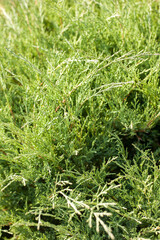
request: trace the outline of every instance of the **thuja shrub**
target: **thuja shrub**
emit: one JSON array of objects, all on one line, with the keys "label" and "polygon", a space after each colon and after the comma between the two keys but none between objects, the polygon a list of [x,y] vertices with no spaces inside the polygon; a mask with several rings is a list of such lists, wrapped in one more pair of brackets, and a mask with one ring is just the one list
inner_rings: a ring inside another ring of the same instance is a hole
[{"label": "thuja shrub", "polygon": [[130,239],[159,239],[160,234],[160,213],[159,209],[160,193],[159,145],[160,141],[159,127],[160,123],[159,46],[159,19],[160,7],[158,1],[95,1],[69,1],[13,0],[0,2],[0,56],[1,60],[0,69],[0,200],[0,233],[1,239]]}]

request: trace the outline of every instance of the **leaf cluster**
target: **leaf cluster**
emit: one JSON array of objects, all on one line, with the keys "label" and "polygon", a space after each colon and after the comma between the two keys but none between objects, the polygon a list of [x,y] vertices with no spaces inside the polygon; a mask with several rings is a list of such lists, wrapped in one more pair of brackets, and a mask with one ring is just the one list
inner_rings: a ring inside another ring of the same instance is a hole
[{"label": "leaf cluster", "polygon": [[0,2],[0,145],[0,239],[87,239],[101,240],[106,239],[159,239],[160,233],[160,211],[159,207],[160,197],[160,179],[159,156],[160,135],[159,131],[160,123],[160,82],[159,67],[160,63],[159,44],[160,35],[159,24],[160,5],[158,1],[132,1],[123,1],[87,0],[79,1],[65,0],[47,1],[37,0],[12,0]]}]

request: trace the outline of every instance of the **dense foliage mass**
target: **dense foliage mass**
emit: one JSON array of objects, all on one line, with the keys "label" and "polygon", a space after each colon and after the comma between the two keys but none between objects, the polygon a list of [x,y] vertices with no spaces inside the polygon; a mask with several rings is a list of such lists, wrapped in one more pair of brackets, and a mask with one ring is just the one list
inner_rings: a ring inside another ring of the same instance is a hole
[{"label": "dense foliage mass", "polygon": [[160,2],[156,0],[119,0],[115,1],[103,0],[84,0],[80,1],[70,0],[9,0],[0,2],[0,182],[0,239],[41,239],[104,240],[108,239],[125,240],[160,239],[160,70]]}]

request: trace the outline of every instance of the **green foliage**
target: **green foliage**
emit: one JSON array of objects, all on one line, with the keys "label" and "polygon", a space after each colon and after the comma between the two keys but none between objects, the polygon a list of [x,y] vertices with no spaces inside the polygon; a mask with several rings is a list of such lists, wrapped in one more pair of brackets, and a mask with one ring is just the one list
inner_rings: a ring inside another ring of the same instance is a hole
[{"label": "green foliage", "polygon": [[0,128],[0,239],[72,239],[77,240],[132,239],[160,239],[160,211],[159,207],[160,197],[160,152],[159,148],[160,142],[160,84],[159,80],[160,52],[159,41],[160,37],[159,24],[160,5],[159,1],[137,0],[122,1],[88,0],[78,1],[66,0],[62,1],[40,0],[9,0],[0,2]]}]

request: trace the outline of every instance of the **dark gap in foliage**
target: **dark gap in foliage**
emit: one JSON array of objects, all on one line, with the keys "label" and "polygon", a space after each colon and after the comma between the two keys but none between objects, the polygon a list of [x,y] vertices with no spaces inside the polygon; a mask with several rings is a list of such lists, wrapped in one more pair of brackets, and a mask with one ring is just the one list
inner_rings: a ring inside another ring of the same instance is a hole
[{"label": "dark gap in foliage", "polygon": [[10,232],[10,226],[8,225],[4,225],[6,226],[2,226],[1,229],[2,233],[0,239],[0,240],[11,239],[13,236],[13,234],[7,232]]},{"label": "dark gap in foliage", "polygon": [[54,32],[57,28],[53,21],[51,21],[46,18],[45,17],[43,22],[45,31],[49,33]]},{"label": "dark gap in foliage", "polygon": [[[40,226],[40,229],[38,231],[40,233],[36,234],[38,238],[38,234],[41,240],[42,238],[40,237],[45,236],[41,234],[46,234],[45,237],[46,235],[48,240],[52,240],[52,239],[56,240],[58,235],[54,229],[46,226]],[[31,226],[30,228],[32,232],[32,234],[37,233],[37,228],[38,227]]]},{"label": "dark gap in foliage", "polygon": [[143,111],[147,103],[147,100],[144,96],[143,92],[141,92],[138,90],[132,90],[128,96],[126,100],[128,104],[128,107],[132,109],[135,109],[135,102],[136,100],[136,104],[140,104],[141,108],[141,111]]},{"label": "dark gap in foliage", "polygon": [[[55,225],[59,225],[63,224],[63,221],[55,217],[47,216],[42,215],[41,218],[43,221],[51,223]],[[47,214],[53,214],[53,210],[49,211],[47,211]]]},{"label": "dark gap in foliage", "polygon": [[129,159],[133,159],[133,158],[137,151],[133,145],[142,146],[140,147],[144,150],[149,150],[154,153],[155,152],[159,149],[160,145],[160,121],[158,121],[156,125],[153,128],[144,130],[138,130],[136,131],[134,136],[131,136],[127,134],[119,135],[121,139],[125,149],[127,150]]},{"label": "dark gap in foliage", "polygon": [[132,136],[131,136],[127,134],[120,134],[119,136],[122,142],[125,149],[126,150],[127,150],[128,155],[128,159],[133,159],[134,155],[136,154],[136,150],[134,146],[132,145],[135,144],[138,142],[138,139],[136,135]]}]

